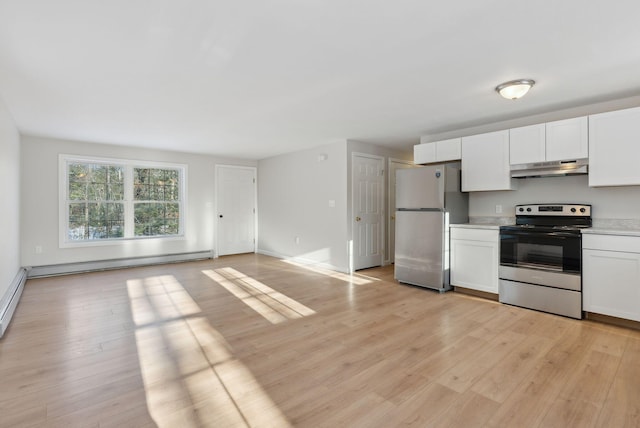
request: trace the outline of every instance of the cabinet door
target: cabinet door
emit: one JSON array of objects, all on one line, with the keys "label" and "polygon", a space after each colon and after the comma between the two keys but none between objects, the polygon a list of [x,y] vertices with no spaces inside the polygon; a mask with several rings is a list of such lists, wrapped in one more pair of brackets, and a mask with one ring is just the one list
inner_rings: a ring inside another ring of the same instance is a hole
[{"label": "cabinet door", "polygon": [[414,145],[414,164],[423,164],[432,163],[436,162],[436,143],[424,143],[422,144]]},{"label": "cabinet door", "polygon": [[640,158],[640,108],[633,108],[589,116],[589,186],[607,186],[640,185],[640,170],[637,165]]},{"label": "cabinet door", "polygon": [[436,148],[436,157],[437,161],[444,161],[461,160],[461,140],[462,139],[458,138],[446,140],[435,142]]},{"label": "cabinet door", "polygon": [[514,190],[516,186],[510,175],[509,152],[509,130],[488,133],[461,138],[462,152],[462,191]]},{"label": "cabinet door", "polygon": [[471,241],[465,240],[451,240],[451,252],[450,279],[451,285],[463,287],[496,294],[498,294],[498,266],[499,262],[498,255],[498,242]]},{"label": "cabinet door", "polygon": [[546,123],[546,161],[554,161],[584,159],[588,157],[588,121],[587,116]]},{"label": "cabinet door", "polygon": [[517,128],[514,128],[509,131],[510,160],[510,164],[513,165],[540,162],[546,161],[545,144],[545,123]]},{"label": "cabinet door", "polygon": [[584,310],[591,312],[633,320],[640,321],[640,254],[613,251],[591,250],[583,250],[583,302]]}]

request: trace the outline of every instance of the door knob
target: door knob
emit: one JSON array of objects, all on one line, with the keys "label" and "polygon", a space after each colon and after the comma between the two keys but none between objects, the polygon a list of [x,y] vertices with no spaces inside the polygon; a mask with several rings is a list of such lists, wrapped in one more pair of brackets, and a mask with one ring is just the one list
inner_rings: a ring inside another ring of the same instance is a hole
[{"label": "door knob", "polygon": [[361,219],[360,217],[356,217],[356,221],[358,222],[362,220]]},{"label": "door knob", "polygon": [[221,214],[220,213],[219,218],[223,218],[223,215]]}]

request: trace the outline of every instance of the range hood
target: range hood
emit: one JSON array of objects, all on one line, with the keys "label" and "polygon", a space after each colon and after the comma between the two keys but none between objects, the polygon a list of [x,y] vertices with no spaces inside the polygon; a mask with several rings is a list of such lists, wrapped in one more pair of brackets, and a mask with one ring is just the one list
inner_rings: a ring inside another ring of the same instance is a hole
[{"label": "range hood", "polygon": [[577,159],[579,160],[563,161],[556,161],[514,165],[511,166],[511,177],[516,178],[539,177],[562,176],[571,175],[588,174],[588,159]]}]

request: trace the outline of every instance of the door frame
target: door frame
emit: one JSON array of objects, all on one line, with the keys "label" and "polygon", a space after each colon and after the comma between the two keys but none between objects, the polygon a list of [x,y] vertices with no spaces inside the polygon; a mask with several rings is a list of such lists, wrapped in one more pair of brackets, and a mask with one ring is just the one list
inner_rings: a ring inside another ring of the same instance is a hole
[{"label": "door frame", "polygon": [[[402,159],[394,158],[389,158],[387,168],[388,171],[386,183],[387,195],[387,211],[386,215],[387,225],[387,234],[386,232],[387,241],[390,245],[392,241],[391,238],[392,230],[394,229],[391,218],[395,213],[395,209],[392,209],[391,203],[391,199],[392,163],[408,165],[415,167],[416,165],[414,161]],[[385,264],[390,264],[394,262],[391,258],[392,249],[389,246],[388,252],[385,256]]]},{"label": "door frame", "polygon": [[220,182],[219,178],[219,171],[224,168],[229,169],[241,169],[253,171],[255,185],[253,194],[255,214],[254,212],[254,241],[253,252],[256,253],[258,244],[258,197],[257,193],[258,181],[258,174],[257,167],[251,166],[232,165],[226,164],[216,164],[215,167],[214,183],[215,181],[214,200],[214,207],[213,212],[214,218],[213,231],[214,235],[213,240],[213,250],[214,258],[218,258],[219,238],[218,205],[219,207],[218,199]]},{"label": "door frame", "polygon": [[385,157],[371,154],[353,151],[351,154],[351,172],[350,176],[351,184],[351,209],[349,223],[351,234],[350,244],[348,249],[349,255],[349,272],[354,274],[355,270],[354,255],[356,229],[355,220],[355,183],[354,176],[355,174],[354,161],[356,157],[361,157],[379,160],[382,171],[383,179],[380,193],[381,213],[380,229],[379,233],[380,239],[379,250],[381,254],[381,267],[385,263],[385,246],[386,240],[385,235],[386,231],[385,222],[386,213],[387,209],[386,205],[386,181],[384,177],[386,173]]}]

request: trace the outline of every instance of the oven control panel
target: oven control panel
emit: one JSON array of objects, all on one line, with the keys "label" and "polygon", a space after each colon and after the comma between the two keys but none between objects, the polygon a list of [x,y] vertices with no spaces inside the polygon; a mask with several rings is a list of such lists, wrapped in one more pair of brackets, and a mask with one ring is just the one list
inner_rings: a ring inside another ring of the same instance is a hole
[{"label": "oven control panel", "polygon": [[591,217],[591,205],[565,204],[532,204],[528,205],[516,205],[516,216],[521,215],[528,215],[543,216],[547,215],[552,216],[578,216]]}]

